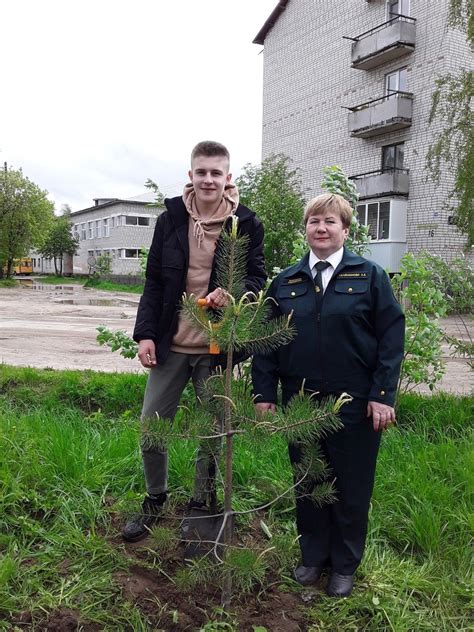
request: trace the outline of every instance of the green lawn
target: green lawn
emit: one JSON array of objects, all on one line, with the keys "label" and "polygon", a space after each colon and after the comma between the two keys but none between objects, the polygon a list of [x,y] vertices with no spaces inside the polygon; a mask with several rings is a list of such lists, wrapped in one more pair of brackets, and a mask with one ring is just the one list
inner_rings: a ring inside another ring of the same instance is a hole
[{"label": "green lawn", "polygon": [[[130,555],[121,545],[117,534],[125,515],[140,502],[143,486],[138,443],[138,418],[146,376],[24,369],[0,366],[0,629],[9,630],[28,612],[29,630],[62,607],[80,614],[81,620],[108,630],[156,630],[164,613],[181,622],[179,609],[164,602],[149,609],[149,599],[137,607],[131,597],[123,595],[116,580],[118,573],[129,573]],[[332,600],[323,596],[305,606],[310,630],[434,631],[471,629],[468,608],[472,526],[473,457],[470,433],[472,426],[472,399],[443,396],[428,398],[412,395],[403,397],[399,412],[399,426],[385,433],[379,460],[367,552],[359,572],[354,596],[346,600]],[[292,483],[284,445],[279,439],[269,440],[256,456],[254,447],[239,436],[235,477],[237,488],[236,508],[249,508],[277,496]],[[297,558],[291,499],[283,499],[263,517],[273,535],[272,577],[288,577]],[[174,504],[186,501],[192,482],[193,442],[179,439],[170,448],[170,484]],[[163,573],[158,553],[149,549],[133,560],[148,572]],[[185,586],[182,569],[168,582]],[[240,527],[248,531],[255,521],[250,516]],[[285,590],[297,590],[289,578],[282,583]],[[206,629],[239,629],[228,622],[226,628],[208,625]],[[208,618],[219,619],[219,614],[209,609]]]}]

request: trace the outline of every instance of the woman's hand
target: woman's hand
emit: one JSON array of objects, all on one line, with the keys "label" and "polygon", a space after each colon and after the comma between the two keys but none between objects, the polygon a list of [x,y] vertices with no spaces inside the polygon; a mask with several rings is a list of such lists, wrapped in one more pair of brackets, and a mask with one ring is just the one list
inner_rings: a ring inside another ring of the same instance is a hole
[{"label": "woman's hand", "polygon": [[266,413],[274,414],[276,411],[276,404],[272,403],[264,402],[260,402],[255,404],[255,409],[257,416],[260,416]]},{"label": "woman's hand", "polygon": [[394,408],[385,404],[379,402],[369,401],[367,408],[367,417],[373,416],[373,425],[374,431],[386,430],[390,424],[395,423],[396,421]]}]

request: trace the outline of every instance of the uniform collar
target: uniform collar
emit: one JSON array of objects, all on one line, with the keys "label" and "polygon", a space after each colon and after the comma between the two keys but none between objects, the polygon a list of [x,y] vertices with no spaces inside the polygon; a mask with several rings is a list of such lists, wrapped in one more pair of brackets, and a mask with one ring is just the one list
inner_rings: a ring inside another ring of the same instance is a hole
[{"label": "uniform collar", "polygon": [[[324,261],[328,262],[332,267],[335,270],[342,260],[343,259],[344,249],[342,246],[341,248],[327,257]],[[312,250],[310,250],[309,256],[309,260],[308,264],[311,271],[315,264],[322,260],[318,258]]]}]

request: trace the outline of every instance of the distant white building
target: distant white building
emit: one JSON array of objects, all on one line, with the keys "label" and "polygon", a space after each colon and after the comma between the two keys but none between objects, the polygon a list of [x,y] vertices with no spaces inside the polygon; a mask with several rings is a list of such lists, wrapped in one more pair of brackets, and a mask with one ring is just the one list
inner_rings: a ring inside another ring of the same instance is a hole
[{"label": "distant white building", "polygon": [[89,273],[98,257],[106,252],[112,256],[112,275],[137,275],[140,271],[139,258],[140,250],[150,248],[155,225],[156,217],[163,211],[147,205],[155,199],[152,193],[146,193],[142,195],[128,199],[104,198],[95,198],[93,206],[71,213],[71,218],[73,234],[79,239],[79,249],[73,260],[73,273],[78,274]]},{"label": "distant white building", "polygon": [[280,0],[253,41],[264,47],[263,112],[263,158],[273,153],[287,154],[301,171],[307,198],[319,194],[324,165],[339,164],[356,183],[360,196],[358,214],[361,221],[369,225],[372,239],[370,257],[391,271],[398,271],[402,254],[425,249],[448,260],[461,253],[466,240],[456,227],[444,204],[453,185],[455,174],[443,164],[439,186],[426,178],[425,164],[428,148],[442,128],[440,120],[428,125],[432,94],[437,76],[472,66],[472,57],[464,33],[448,27],[448,0],[343,0]]}]

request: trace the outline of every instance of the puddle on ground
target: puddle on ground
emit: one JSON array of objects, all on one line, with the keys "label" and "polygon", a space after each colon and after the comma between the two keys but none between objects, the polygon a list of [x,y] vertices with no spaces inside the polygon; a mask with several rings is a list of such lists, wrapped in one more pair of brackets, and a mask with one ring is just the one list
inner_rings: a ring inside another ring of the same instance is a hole
[{"label": "puddle on ground", "polygon": [[[130,306],[137,307],[137,302],[131,300],[115,298],[114,299],[102,298],[89,298],[80,296],[79,293],[82,294],[82,286],[78,285],[55,285],[38,282],[33,279],[17,279],[21,286],[24,288],[40,291],[50,292],[52,300],[56,303],[72,305],[87,306],[120,307]],[[75,295],[74,298],[59,298],[63,294],[70,295]]]},{"label": "puddle on ground", "polygon": [[78,298],[72,299],[54,299],[55,304],[56,303],[72,305],[93,306],[108,306],[106,307],[114,306],[118,307],[123,306],[136,306],[137,304],[132,301],[128,301],[124,299],[100,299]]},{"label": "puddle on ground", "polygon": [[38,291],[60,291],[68,293],[72,293],[76,290],[78,286],[70,285],[58,285],[42,283],[37,282],[32,279],[17,279],[17,280],[21,287]]}]

